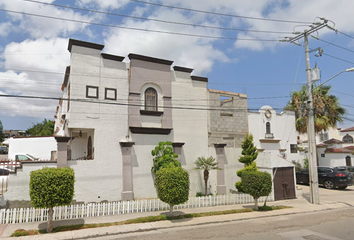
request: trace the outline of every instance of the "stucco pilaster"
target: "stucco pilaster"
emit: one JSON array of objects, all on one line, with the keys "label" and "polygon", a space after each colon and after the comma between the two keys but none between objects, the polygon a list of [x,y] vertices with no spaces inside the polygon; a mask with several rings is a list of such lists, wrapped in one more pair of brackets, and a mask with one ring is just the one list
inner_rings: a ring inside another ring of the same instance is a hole
[{"label": "stucco pilaster", "polygon": [[134,199],[133,186],[133,181],[132,176],[133,178],[132,170],[132,166],[131,149],[134,144],[134,142],[120,142],[121,149],[122,153],[122,189],[121,198],[123,201],[132,200]]},{"label": "stucco pilaster", "polygon": [[225,148],[226,144],[214,144],[216,152],[216,158],[218,165],[218,167],[222,169],[217,171],[217,194],[226,194],[225,175],[224,169],[225,157],[225,153],[224,146]]},{"label": "stucco pilaster", "polygon": [[55,137],[55,138],[57,142],[57,155],[58,153],[57,162],[57,166],[58,168],[62,167],[66,167],[68,166],[67,161],[67,149],[68,141],[72,138],[70,137]]},{"label": "stucco pilaster", "polygon": [[177,160],[182,164],[182,148],[185,143],[179,142],[173,142],[172,144],[174,153],[178,154],[178,156]]}]

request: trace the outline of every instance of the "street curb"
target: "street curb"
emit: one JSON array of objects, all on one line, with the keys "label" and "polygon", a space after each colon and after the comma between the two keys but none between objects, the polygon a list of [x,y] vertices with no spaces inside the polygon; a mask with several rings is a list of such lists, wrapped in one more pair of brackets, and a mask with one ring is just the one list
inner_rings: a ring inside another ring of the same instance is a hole
[{"label": "street curb", "polygon": [[[229,223],[254,219],[258,219],[281,216],[293,215],[314,212],[318,212],[339,209],[352,208],[352,206],[348,206],[348,204],[341,202],[330,204],[333,206],[321,206],[317,209],[311,209],[296,211],[293,208],[277,210],[266,212],[257,212],[239,213],[223,215],[202,217],[198,218],[191,218],[191,221],[186,222],[186,219],[167,220],[163,221],[144,223],[130,224],[117,226],[113,226],[97,228],[93,228],[63,232],[38,235],[17,237],[16,238],[12,237],[2,238],[0,239],[17,240],[30,240],[34,239],[38,240],[45,239],[61,240],[84,239],[108,236],[122,235],[134,233],[139,233],[157,231],[160,229],[174,229],[186,227],[200,226],[204,225],[213,224]],[[240,216],[244,214],[246,216]]]}]

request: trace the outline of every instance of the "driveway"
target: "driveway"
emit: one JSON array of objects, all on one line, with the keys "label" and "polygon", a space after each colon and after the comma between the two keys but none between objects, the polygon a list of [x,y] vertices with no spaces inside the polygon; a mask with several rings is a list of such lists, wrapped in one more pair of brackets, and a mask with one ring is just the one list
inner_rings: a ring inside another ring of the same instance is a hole
[{"label": "driveway", "polygon": [[[354,186],[350,186],[345,189],[341,190],[337,189],[327,189],[323,187],[319,187],[320,204],[321,203],[342,202],[346,202],[349,205],[354,206],[354,197],[353,199],[354,193]],[[303,197],[309,201],[310,199],[310,187],[307,185],[299,185],[299,184],[296,186],[302,189]]]}]

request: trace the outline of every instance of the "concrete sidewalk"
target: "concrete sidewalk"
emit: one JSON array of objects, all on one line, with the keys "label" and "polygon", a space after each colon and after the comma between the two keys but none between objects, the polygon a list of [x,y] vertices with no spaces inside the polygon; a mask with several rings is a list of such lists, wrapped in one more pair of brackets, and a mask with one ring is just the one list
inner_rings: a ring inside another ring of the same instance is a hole
[{"label": "concrete sidewalk", "polygon": [[[105,227],[79,230],[39,235],[14,238],[9,238],[12,233],[18,229],[23,229],[27,230],[36,229],[46,229],[46,222],[11,224],[0,226],[0,235],[1,239],[24,239],[28,240],[35,239],[56,239],[60,240],[69,239],[80,239],[101,236],[126,234],[136,232],[152,231],[167,228],[174,228],[207,224],[217,223],[238,221],[247,219],[294,214],[306,213],[310,212],[352,207],[353,202],[348,202],[328,200],[323,201],[318,205],[311,204],[304,198],[272,202],[267,203],[268,206],[282,205],[289,206],[293,208],[264,212],[252,212],[224,215],[177,220],[169,220],[156,222]],[[117,222],[140,217],[162,215],[168,212],[159,212],[135,213],[129,214],[78,219],[57,221],[54,222],[54,227],[58,226],[82,224],[99,223]],[[253,207],[253,204],[238,204],[236,205],[227,205],[211,207],[183,209],[174,211],[174,215],[181,214],[196,213],[247,208]]]}]

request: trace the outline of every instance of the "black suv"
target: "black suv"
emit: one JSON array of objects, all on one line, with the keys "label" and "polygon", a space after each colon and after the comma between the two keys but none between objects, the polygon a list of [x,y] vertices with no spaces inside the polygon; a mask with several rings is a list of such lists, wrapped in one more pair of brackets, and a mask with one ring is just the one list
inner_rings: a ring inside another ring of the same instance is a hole
[{"label": "black suv", "polygon": [[[352,175],[345,168],[341,167],[320,167],[319,165],[318,170],[318,183],[326,188],[331,189],[335,188],[344,189],[353,184],[353,180]],[[296,173],[296,182],[299,183],[309,184],[309,173],[308,169],[304,169],[304,170],[297,172]]]}]

